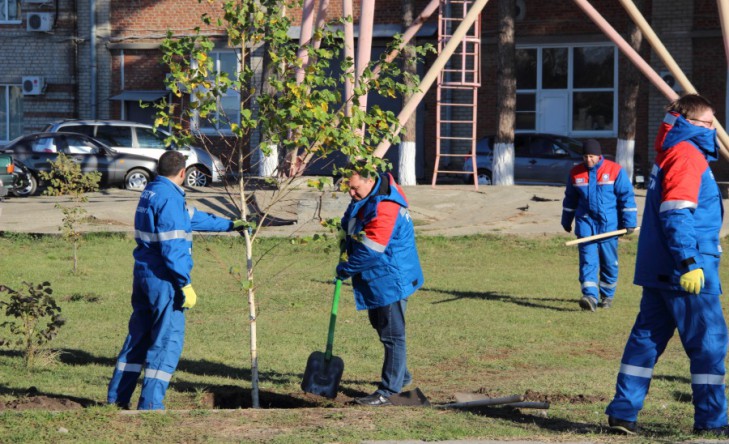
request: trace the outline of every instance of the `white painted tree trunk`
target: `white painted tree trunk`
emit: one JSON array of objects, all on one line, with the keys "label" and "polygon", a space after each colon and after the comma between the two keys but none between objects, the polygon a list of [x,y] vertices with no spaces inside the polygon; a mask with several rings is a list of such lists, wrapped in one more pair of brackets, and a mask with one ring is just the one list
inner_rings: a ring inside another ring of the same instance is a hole
[{"label": "white painted tree trunk", "polygon": [[624,170],[631,182],[633,181],[634,163],[635,140],[630,140],[618,139],[616,151],[616,161]]},{"label": "white painted tree trunk", "polygon": [[494,147],[494,151],[492,167],[492,180],[494,185],[514,185],[514,144],[496,143]]},{"label": "white painted tree trunk", "polygon": [[404,141],[400,143],[399,152],[399,185],[412,186],[417,185],[416,178],[416,170],[415,166],[416,152],[416,142],[406,142]]},{"label": "white painted tree trunk", "polygon": [[257,157],[258,159],[257,163],[258,175],[262,177],[273,177],[276,173],[279,167],[278,154],[278,149],[277,145],[269,145],[270,154],[266,156],[263,151],[259,148]]}]

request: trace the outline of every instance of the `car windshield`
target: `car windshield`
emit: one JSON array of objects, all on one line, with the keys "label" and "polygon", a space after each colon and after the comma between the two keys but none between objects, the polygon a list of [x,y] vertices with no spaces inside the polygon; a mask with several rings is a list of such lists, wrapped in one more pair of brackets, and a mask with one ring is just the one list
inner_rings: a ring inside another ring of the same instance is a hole
[{"label": "car windshield", "polygon": [[555,137],[555,140],[560,143],[564,147],[565,147],[573,152],[580,153],[582,152],[582,143],[578,140],[567,137]]}]

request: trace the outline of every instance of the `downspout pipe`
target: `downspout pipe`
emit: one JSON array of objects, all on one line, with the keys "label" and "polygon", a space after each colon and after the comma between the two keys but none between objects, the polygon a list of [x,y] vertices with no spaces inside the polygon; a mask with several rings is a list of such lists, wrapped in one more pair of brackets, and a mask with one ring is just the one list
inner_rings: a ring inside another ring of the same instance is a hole
[{"label": "downspout pipe", "polygon": [[91,119],[97,119],[97,77],[96,32],[96,0],[90,0],[90,81],[90,115]]}]

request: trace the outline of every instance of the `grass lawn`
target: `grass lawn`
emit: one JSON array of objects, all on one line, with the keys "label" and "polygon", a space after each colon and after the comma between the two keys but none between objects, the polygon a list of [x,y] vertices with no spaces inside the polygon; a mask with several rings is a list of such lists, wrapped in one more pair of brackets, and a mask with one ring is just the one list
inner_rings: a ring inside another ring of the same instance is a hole
[{"label": "grass lawn", "polygon": [[247,300],[233,275],[244,265],[243,242],[233,236],[195,236],[193,280],[199,302],[188,314],[185,350],[166,397],[167,413],[133,414],[103,405],[114,362],[126,334],[130,305],[133,239],[119,235],[98,235],[86,239],[79,251],[80,274],[71,274],[70,246],[57,238],[6,234],[0,240],[0,283],[19,290],[21,283],[50,281],[67,323],[52,344],[57,359],[27,371],[17,350],[0,349],[0,442],[352,442],[381,439],[443,440],[472,438],[518,440],[625,442],[673,442],[691,439],[693,412],[688,361],[676,336],[656,368],[650,393],[639,421],[645,433],[637,439],[607,434],[604,410],[612,396],[623,347],[638,309],[641,288],[632,285],[637,236],[620,240],[621,275],[614,307],[592,313],[580,311],[577,248],[562,246],[566,238],[527,238],[483,236],[454,238],[420,237],[418,243],[426,278],[425,286],[408,303],[408,359],[415,383],[434,404],[450,403],[457,392],[479,392],[493,397],[524,393],[529,400],[551,401],[548,412],[499,408],[463,411],[405,407],[371,408],[352,406],[348,401],[376,389],[383,351],[365,313],[355,311],[349,283],[344,285],[333,352],[346,362],[338,398],[331,401],[304,394],[299,387],[309,353],[324,349],[333,287],[331,281],[337,256],[326,242],[293,243],[287,239],[261,239],[257,244],[256,294],[261,403],[264,409],[251,410],[249,333]]}]

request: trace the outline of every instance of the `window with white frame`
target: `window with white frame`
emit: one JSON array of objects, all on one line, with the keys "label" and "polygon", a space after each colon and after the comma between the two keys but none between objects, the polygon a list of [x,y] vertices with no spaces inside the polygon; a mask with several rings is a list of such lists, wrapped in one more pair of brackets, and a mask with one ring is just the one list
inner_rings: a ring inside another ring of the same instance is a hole
[{"label": "window with white frame", "polygon": [[565,131],[574,136],[613,136],[617,131],[617,52],[615,46],[603,44],[575,45],[565,46],[518,47],[516,53],[517,87],[516,132],[546,132]]},{"label": "window with white frame", "polygon": [[20,9],[18,0],[0,0],[0,23],[7,22],[11,22],[16,23],[21,20],[20,15]]},{"label": "window with white frame", "polygon": [[20,85],[0,85],[0,141],[8,141],[22,135],[23,97]]},{"label": "window with white frame", "polygon": [[[228,89],[218,100],[217,111],[205,119],[200,118],[196,118],[195,127],[202,133],[216,133],[221,132],[226,133],[230,131],[230,127],[231,123],[240,124],[240,92],[229,87]],[[209,78],[213,83],[222,73],[226,73],[230,79],[236,79],[239,72],[238,52],[231,50],[221,50],[219,51],[213,51],[210,55],[214,62],[214,69]]]}]

